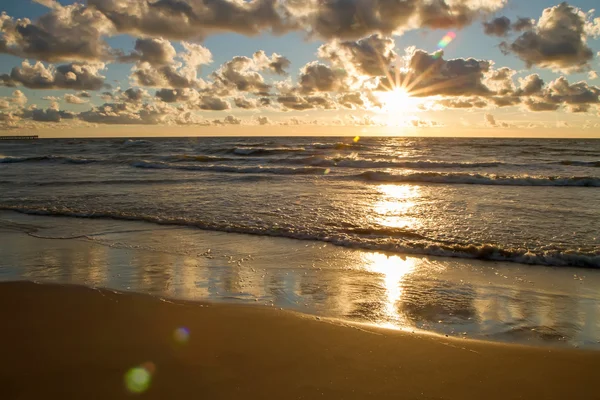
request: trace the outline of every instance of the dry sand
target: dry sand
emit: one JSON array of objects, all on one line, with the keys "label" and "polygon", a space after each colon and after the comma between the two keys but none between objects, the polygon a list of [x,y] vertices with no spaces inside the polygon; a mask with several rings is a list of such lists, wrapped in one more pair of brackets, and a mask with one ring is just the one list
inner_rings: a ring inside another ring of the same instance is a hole
[{"label": "dry sand", "polygon": [[[19,282],[0,284],[0,342],[2,346],[0,369],[0,399],[113,399],[138,397],[149,399],[501,399],[598,399],[596,384],[600,357],[598,352],[512,346],[346,325],[275,309],[221,304],[203,305],[178,301],[168,302],[144,295],[116,293],[77,286],[41,285]],[[131,394],[126,389],[124,376],[129,369],[145,363],[154,369],[150,385],[143,394]],[[187,341],[176,341],[173,334],[180,327],[186,327],[190,333]]]}]

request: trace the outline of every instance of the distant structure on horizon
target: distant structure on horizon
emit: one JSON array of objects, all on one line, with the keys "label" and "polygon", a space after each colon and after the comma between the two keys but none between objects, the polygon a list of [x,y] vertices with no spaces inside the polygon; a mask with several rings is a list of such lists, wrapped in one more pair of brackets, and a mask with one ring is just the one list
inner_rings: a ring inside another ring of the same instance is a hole
[{"label": "distant structure on horizon", "polygon": [[37,135],[29,135],[27,136],[21,135],[17,136],[0,136],[0,140],[34,140],[39,138],[39,136]]}]

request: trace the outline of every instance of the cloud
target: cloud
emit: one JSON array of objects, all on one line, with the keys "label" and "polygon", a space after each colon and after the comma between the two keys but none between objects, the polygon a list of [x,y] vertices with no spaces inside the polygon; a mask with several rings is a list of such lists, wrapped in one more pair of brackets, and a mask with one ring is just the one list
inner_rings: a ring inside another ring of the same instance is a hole
[{"label": "cloud", "polygon": [[230,109],[231,107],[229,103],[221,98],[213,96],[207,95],[203,95],[205,96],[200,97],[199,102],[195,106],[203,110],[214,111],[221,111]]},{"label": "cloud", "polygon": [[8,53],[20,57],[52,62],[65,61],[103,61],[113,57],[113,51],[101,37],[112,33],[113,26],[105,16],[97,10],[78,3],[61,7],[57,2],[46,1],[47,5],[53,7],[50,11],[40,17],[37,21],[33,22],[27,18],[15,20],[4,13],[0,17],[0,52]]},{"label": "cloud", "polygon": [[180,114],[177,109],[165,104],[146,104],[124,103],[106,103],[98,107],[95,107],[88,111],[83,112],[78,115],[79,119],[89,123],[110,124],[123,124],[127,125],[136,124],[161,124],[166,123],[174,119]]},{"label": "cloud", "polygon": [[589,62],[593,57],[593,52],[587,44],[587,35],[586,31],[587,15],[580,10],[564,2],[559,5],[544,10],[542,15],[534,29],[525,32],[511,43],[503,42],[500,48],[505,52],[514,54],[526,63],[529,68],[535,66],[565,73],[579,72],[589,68]]},{"label": "cloud", "polygon": [[360,92],[353,92],[351,93],[345,93],[338,97],[338,102],[342,107],[350,109],[356,109],[360,108],[366,104]]},{"label": "cloud", "polygon": [[511,29],[511,22],[509,18],[502,16],[503,17],[498,17],[488,22],[483,22],[484,30],[485,34],[489,35],[498,36],[506,36]]},{"label": "cloud", "polygon": [[255,35],[267,31],[278,33],[284,32],[286,28],[283,15],[285,11],[283,2],[272,0],[237,1],[221,0],[159,0],[155,1],[139,0],[88,0],[88,4],[101,12],[111,21],[119,32],[132,34],[138,36],[154,36],[180,40],[202,38],[212,33],[225,32],[234,32],[246,35]]},{"label": "cloud", "polygon": [[126,56],[129,57],[138,57],[138,61],[132,70],[131,79],[133,85],[148,87],[180,89],[187,88],[199,88],[205,86],[205,82],[197,76],[199,66],[205,64],[212,62],[212,55],[209,50],[199,44],[182,43],[184,50],[182,53],[175,55],[171,52],[172,46],[167,42],[163,40],[155,42],[147,42],[141,47],[136,56]]},{"label": "cloud", "polygon": [[225,117],[223,121],[225,124],[236,125],[242,124],[241,123],[241,119],[234,117],[236,116],[230,115],[226,117]]},{"label": "cloud", "polygon": [[211,78],[219,85],[221,86],[226,93],[232,91],[258,93],[266,93],[270,90],[271,86],[266,83],[263,77],[257,70],[262,68],[252,59],[244,56],[236,56],[231,60],[223,64],[218,70],[211,74]]},{"label": "cloud", "polygon": [[443,108],[459,109],[480,108],[485,108],[489,105],[485,100],[477,97],[472,98],[450,98],[437,100],[434,104]]},{"label": "cloud", "polygon": [[338,92],[342,92],[348,89],[346,81],[347,76],[346,72],[342,70],[334,70],[330,67],[317,61],[313,61],[301,68],[298,80],[299,90],[305,94],[317,92],[329,92],[333,91]]},{"label": "cloud", "polygon": [[291,95],[277,96],[277,102],[286,110],[297,110],[297,111],[320,108],[321,109],[335,109],[337,108],[335,103],[328,93],[323,93],[323,94],[308,96]]},{"label": "cloud", "polygon": [[598,79],[599,76],[597,72],[595,71],[591,71],[588,73],[588,77],[591,81],[592,80]]},{"label": "cloud", "polygon": [[52,122],[56,123],[60,122],[64,119],[72,119],[76,118],[76,114],[68,111],[63,111],[59,109],[58,103],[54,102],[46,109],[39,109],[34,106],[22,110],[19,117],[26,119],[30,119],[34,121],[43,122]]},{"label": "cloud", "polygon": [[81,98],[75,95],[67,93],[67,94],[64,95],[64,101],[70,104],[84,104],[88,102],[88,101]]},{"label": "cloud", "polygon": [[[404,73],[401,79],[408,82],[408,90],[412,96],[418,97],[439,95],[450,96],[458,96],[489,95],[493,93],[484,83],[485,76],[491,69],[491,61],[477,60],[472,58],[444,60],[441,53],[429,54],[422,50],[414,50],[409,59],[408,65],[410,72]],[[390,90],[391,84],[383,84],[383,89]],[[406,79],[407,74],[411,79]]]},{"label": "cloud", "polygon": [[519,18],[512,24],[510,19],[504,16],[494,18],[494,19],[488,22],[483,22],[484,30],[485,34],[492,36],[497,36],[501,37],[506,36],[513,30],[519,32],[531,30],[535,25],[535,20],[528,18]]},{"label": "cloud", "polygon": [[162,38],[142,38],[135,41],[134,52],[128,55],[119,57],[119,61],[124,62],[146,62],[153,66],[158,66],[171,64],[175,64],[176,50],[169,41]]},{"label": "cloud", "polygon": [[373,76],[381,76],[385,75],[391,63],[395,60],[396,54],[394,51],[395,43],[394,39],[390,37],[384,37],[378,34],[377,34],[355,41],[343,41],[335,40],[319,47],[318,52],[318,56],[329,61],[336,67],[350,70],[354,74]]},{"label": "cloud", "polygon": [[199,94],[196,90],[187,88],[179,89],[169,89],[163,88],[156,92],[155,96],[161,100],[168,103],[181,102],[191,102],[199,100]]},{"label": "cloud", "polygon": [[461,0],[454,1],[450,0],[423,1],[419,0],[393,1],[383,0],[309,0],[288,2],[288,9],[292,16],[312,35],[327,39],[335,38],[348,39],[357,39],[375,33],[386,35],[403,32],[410,29],[421,28],[447,29],[464,27],[477,18],[501,8],[505,5],[506,0],[483,0],[479,1]]},{"label": "cloud", "polygon": [[273,123],[268,117],[264,116],[257,116],[256,118],[259,125],[272,125]]},{"label": "cloud", "polygon": [[537,74],[532,74],[524,78],[519,78],[520,87],[518,91],[517,90],[517,95],[533,95],[538,94],[541,92],[544,85],[544,82],[541,77]]},{"label": "cloud", "polygon": [[509,128],[510,124],[503,122],[498,122],[492,114],[487,113],[484,115],[485,123],[486,125],[490,127],[503,128]]},{"label": "cloud", "polygon": [[281,55],[274,53],[269,58],[263,50],[259,50],[253,54],[253,60],[258,69],[263,70],[267,70],[273,73],[280,75],[287,75],[286,69],[292,64],[289,59]]},{"label": "cloud", "polygon": [[250,99],[243,97],[237,97],[235,98],[234,99],[234,103],[238,108],[247,109],[254,109],[258,107],[258,102],[254,99]]},{"label": "cloud", "polygon": [[85,90],[99,90],[105,86],[105,77],[98,72],[106,67],[103,63],[96,63],[92,64],[84,63],[74,63],[56,66],[50,65],[46,67],[43,63],[39,62],[31,65],[26,59],[19,67],[14,67],[9,75],[3,75],[2,81],[4,81],[6,86],[14,86],[18,84],[34,89],[62,89]]}]

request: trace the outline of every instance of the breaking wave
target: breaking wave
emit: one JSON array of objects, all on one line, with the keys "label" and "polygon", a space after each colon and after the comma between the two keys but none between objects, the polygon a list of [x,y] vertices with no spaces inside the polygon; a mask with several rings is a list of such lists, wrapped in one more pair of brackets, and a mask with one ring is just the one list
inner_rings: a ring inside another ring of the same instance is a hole
[{"label": "breaking wave", "polygon": [[455,184],[488,185],[527,186],[569,186],[592,187],[600,187],[600,177],[590,177],[586,176],[578,177],[526,176],[511,176],[459,173],[448,173],[426,172],[403,174],[393,174],[382,171],[368,171],[356,176],[359,178],[367,181],[380,182],[419,182],[432,183]]},{"label": "breaking wave", "polygon": [[255,174],[262,173],[269,174],[292,175],[324,175],[328,169],[315,167],[303,167],[299,168],[283,167],[264,167],[260,166],[250,167],[242,167],[219,165],[208,165],[204,166],[194,165],[183,165],[160,162],[138,161],[131,164],[131,166],[138,168],[157,169],[168,169],[194,171],[218,172],[229,173],[242,173]]},{"label": "breaking wave", "polygon": [[50,161],[76,164],[86,164],[96,162],[99,160],[76,157],[57,156],[53,155],[48,155],[46,156],[40,156],[18,157],[0,156],[0,163],[13,163],[36,162]]},{"label": "breaking wave", "polygon": [[423,161],[391,161],[367,159],[360,159],[349,157],[338,157],[331,158],[319,156],[312,156],[304,158],[297,158],[275,159],[270,161],[274,163],[298,164],[327,167],[358,168],[411,168],[415,169],[436,168],[459,168],[463,169],[489,167],[494,167],[510,165],[499,161],[483,162],[451,162],[431,161],[427,160]]},{"label": "breaking wave", "polygon": [[122,220],[142,221],[165,225],[189,226],[207,230],[241,233],[266,236],[296,238],[294,239],[321,241],[340,246],[399,253],[512,262],[524,264],[552,266],[566,266],[592,268],[600,268],[600,253],[553,250],[533,250],[517,248],[506,248],[498,245],[484,244],[437,243],[411,232],[399,232],[390,240],[378,240],[372,236],[392,236],[387,232],[362,229],[349,233],[303,232],[297,229],[272,228],[237,225],[233,223],[224,223],[193,220],[181,217],[160,216],[133,212],[102,211],[96,212],[63,208],[27,207],[8,205],[0,205],[0,209],[35,215],[59,216],[85,218],[108,218]]}]

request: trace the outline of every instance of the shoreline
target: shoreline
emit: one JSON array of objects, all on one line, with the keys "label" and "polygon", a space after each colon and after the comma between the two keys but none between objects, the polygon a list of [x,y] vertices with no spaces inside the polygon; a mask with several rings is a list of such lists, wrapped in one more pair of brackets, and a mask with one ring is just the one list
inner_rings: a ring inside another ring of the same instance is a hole
[{"label": "shoreline", "polygon": [[[4,245],[0,253],[0,281],[36,281],[45,283],[78,284],[115,290],[150,294],[158,297],[215,303],[260,305],[343,321],[406,331],[423,331],[437,335],[505,343],[518,343],[530,346],[600,349],[600,296],[596,289],[600,283],[600,271],[541,267],[504,263],[391,254],[339,247],[316,242],[160,226],[144,222],[31,216],[14,213],[0,213],[0,240]],[[27,233],[32,229],[38,231],[34,236]]]},{"label": "shoreline", "polygon": [[202,304],[178,301],[163,301],[151,296],[75,286],[18,282],[0,284],[0,319],[11,322],[6,329],[0,330],[0,338],[7,346],[0,369],[1,391],[9,398],[125,398],[131,396],[124,382],[126,372],[141,365],[152,374],[145,398],[181,398],[193,395],[218,399],[249,398],[339,398],[350,399],[379,398],[509,399],[526,398],[561,399],[568,398],[593,399],[592,389],[596,382],[594,370],[600,360],[600,353],[582,350],[549,349],[426,336],[376,328],[357,329],[278,309],[221,304]]}]

